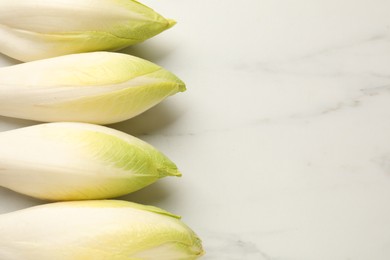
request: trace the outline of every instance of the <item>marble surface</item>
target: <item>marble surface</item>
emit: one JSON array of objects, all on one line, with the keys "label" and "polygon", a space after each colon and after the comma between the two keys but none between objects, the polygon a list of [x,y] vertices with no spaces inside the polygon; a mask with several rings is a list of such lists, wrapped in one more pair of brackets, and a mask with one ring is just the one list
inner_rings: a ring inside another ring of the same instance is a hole
[{"label": "marble surface", "polygon": [[[148,59],[173,71],[187,83],[188,91],[173,97],[138,117],[111,126],[146,140],[164,152],[178,164],[184,175],[181,179],[167,178],[145,189],[122,198],[138,202],[159,206],[183,216],[183,220],[203,238],[206,253],[203,260],[390,260],[390,2],[386,0],[257,0],[235,1],[199,0],[195,1],[177,0],[149,1],[142,1],[162,13],[179,21],[174,28],[142,44],[123,51]],[[42,202],[0,188],[0,214],[38,204]],[[0,131],[37,123],[0,117]],[[16,64],[12,59],[0,56],[0,66]]]}]

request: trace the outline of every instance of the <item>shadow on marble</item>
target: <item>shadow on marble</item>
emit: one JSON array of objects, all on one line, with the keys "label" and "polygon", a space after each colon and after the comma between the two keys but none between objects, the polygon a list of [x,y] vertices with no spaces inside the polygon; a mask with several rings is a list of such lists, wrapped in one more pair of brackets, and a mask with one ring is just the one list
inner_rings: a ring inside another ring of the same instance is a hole
[{"label": "shadow on marble", "polygon": [[0,131],[4,131],[22,127],[25,127],[41,123],[37,121],[35,121],[22,119],[0,116]]},{"label": "shadow on marble", "polygon": [[175,46],[173,45],[168,45],[167,43],[154,41],[149,41],[147,42],[131,46],[128,47],[120,51],[122,53],[129,54],[152,62],[158,64],[161,62],[174,51],[175,51]]},{"label": "shadow on marble", "polygon": [[[130,201],[143,204],[152,205],[156,205],[162,202],[167,200],[171,193],[170,189],[163,183],[155,183],[138,191],[120,197],[114,198],[110,198],[116,200],[123,200]],[[6,188],[0,187],[0,214],[6,213],[42,204],[51,203],[50,201],[46,201],[33,198],[13,191]]]},{"label": "shadow on marble", "polygon": [[0,187],[0,214],[6,213],[26,208],[46,203],[48,203],[49,202],[37,199],[17,193],[8,189]]},{"label": "shadow on marble", "polygon": [[[165,103],[160,103],[154,107],[135,117],[124,121],[108,125],[107,126],[127,133],[133,135],[149,135],[168,126],[178,118],[180,117],[183,112],[177,110]],[[39,124],[45,122],[40,122],[36,121],[21,119],[0,116],[0,132],[3,131]]]},{"label": "shadow on marble", "polygon": [[125,121],[109,125],[108,126],[132,135],[137,136],[141,136],[150,135],[163,129],[169,126],[181,116],[184,111],[170,106],[167,102],[163,102],[148,110],[138,116]]},{"label": "shadow on marble", "polygon": [[161,204],[161,202],[168,199],[168,198],[171,194],[172,193],[167,186],[160,182],[157,182],[140,190],[120,197],[114,199],[123,200],[149,205],[156,205]]},{"label": "shadow on marble", "polygon": [[21,63],[22,63],[22,62],[7,56],[3,54],[0,54],[0,66],[4,64],[8,66],[15,65]]}]

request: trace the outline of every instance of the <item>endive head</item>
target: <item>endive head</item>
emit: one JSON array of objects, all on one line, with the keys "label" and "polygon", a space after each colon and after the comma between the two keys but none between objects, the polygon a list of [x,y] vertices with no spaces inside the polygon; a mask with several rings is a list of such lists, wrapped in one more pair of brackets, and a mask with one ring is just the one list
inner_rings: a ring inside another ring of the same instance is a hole
[{"label": "endive head", "polygon": [[152,107],[171,95],[185,90],[185,84],[172,73],[153,63],[130,55],[108,52],[95,52],[91,53],[74,54],[21,64],[8,67],[0,68],[0,115],[42,121],[73,121],[100,124],[108,124],[128,119],[137,115]]},{"label": "endive head", "polygon": [[56,203],[38,206],[0,216],[0,259],[33,259],[48,260],[101,259],[120,260],[137,259],[152,260],[156,259],[163,260],[190,260],[199,258],[203,253],[201,241],[195,233],[176,216],[159,208],[122,201],[85,201],[81,202],[68,202]]},{"label": "endive head", "polygon": [[48,123],[4,132],[0,132],[0,147],[6,147],[6,149],[0,149],[0,186],[5,187],[24,194],[46,200],[71,200],[102,199],[120,196],[143,188],[166,176],[180,176],[177,166],[163,154],[153,147],[145,142],[128,134],[109,128],[101,126],[81,123]]},{"label": "endive head", "polygon": [[66,1],[56,0],[35,0],[23,1],[1,0],[0,5],[0,52],[19,60],[28,61],[68,54],[104,50],[115,50],[141,42],[173,26],[175,22],[160,15],[150,8],[134,0],[70,0]]}]

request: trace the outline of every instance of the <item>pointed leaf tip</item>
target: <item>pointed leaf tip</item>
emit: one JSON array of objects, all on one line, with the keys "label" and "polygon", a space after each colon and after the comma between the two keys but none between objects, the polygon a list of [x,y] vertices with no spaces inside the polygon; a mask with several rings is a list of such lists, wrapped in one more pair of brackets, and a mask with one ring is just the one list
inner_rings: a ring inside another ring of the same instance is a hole
[{"label": "pointed leaf tip", "polygon": [[167,29],[171,28],[175,25],[176,25],[177,22],[175,20],[171,19],[167,19],[168,23],[168,25]]}]

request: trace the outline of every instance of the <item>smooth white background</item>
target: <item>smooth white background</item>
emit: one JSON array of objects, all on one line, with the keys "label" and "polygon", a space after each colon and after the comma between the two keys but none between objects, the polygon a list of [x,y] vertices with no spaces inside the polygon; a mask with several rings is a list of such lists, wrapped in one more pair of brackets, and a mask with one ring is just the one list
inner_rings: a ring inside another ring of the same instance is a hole
[{"label": "smooth white background", "polygon": [[[252,0],[238,1],[196,0],[172,0],[142,1],[162,14],[179,21],[175,27],[142,44],[126,49],[125,52],[148,59],[174,72],[187,83],[188,90],[169,99],[138,117],[111,126],[141,138],[159,148],[177,163],[183,173],[183,178],[166,178],[143,190],[121,198],[161,207],[183,216],[183,220],[203,238],[207,260],[390,260],[390,2],[386,0]],[[0,188],[0,214],[38,204],[42,202]],[[0,131],[31,125],[35,122],[0,117]],[[0,65],[5,66],[17,63],[1,55]]]}]

